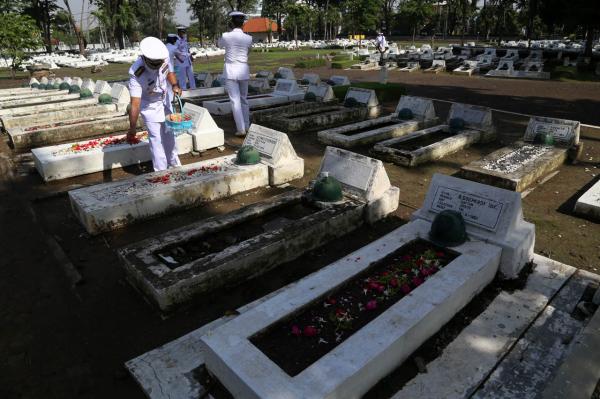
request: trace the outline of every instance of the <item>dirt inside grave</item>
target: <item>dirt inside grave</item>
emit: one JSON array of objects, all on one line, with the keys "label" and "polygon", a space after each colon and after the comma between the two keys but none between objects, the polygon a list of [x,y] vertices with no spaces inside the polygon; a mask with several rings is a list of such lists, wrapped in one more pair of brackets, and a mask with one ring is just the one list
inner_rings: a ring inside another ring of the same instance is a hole
[{"label": "dirt inside grave", "polygon": [[366,132],[394,125],[401,123],[400,121],[387,121],[389,122],[385,122],[379,123],[366,127],[348,131],[340,132],[343,135],[347,136],[351,136]]},{"label": "dirt inside grave", "polygon": [[[224,314],[326,265],[372,241],[406,222],[414,210],[421,205],[433,173],[455,174],[461,167],[521,138],[528,119],[512,115],[493,113],[500,137],[496,143],[479,144],[413,170],[385,163],[391,182],[401,188],[401,206],[391,217],[372,226],[365,226],[274,271],[231,289],[216,292],[198,299],[194,304],[165,319],[126,282],[115,250],[123,246],[211,216],[223,214],[289,189],[284,187],[259,189],[97,237],[89,237],[73,216],[66,194],[67,190],[87,185],[123,179],[151,171],[148,163],[44,184],[32,168],[31,159],[27,154],[15,154],[7,145],[7,138],[4,134],[0,143],[0,238],[6,250],[0,264],[0,295],[2,319],[6,327],[0,330],[0,397],[5,398],[143,398],[144,394],[122,366],[125,361],[173,340]],[[530,81],[458,76],[392,73],[389,81],[403,83],[412,95],[462,102],[529,114],[580,120],[584,123],[599,124],[600,84]],[[600,177],[600,139],[583,138],[584,148],[579,164],[562,166],[556,176],[530,193],[523,201],[525,219],[536,224],[536,253],[596,273],[600,270],[600,224],[572,215],[575,200]],[[296,151],[305,161],[305,178],[292,182],[292,186],[303,187],[316,175],[325,146],[312,135],[289,135]],[[216,121],[226,132],[226,154],[232,153],[243,141],[233,135],[234,125],[230,117],[216,117]],[[324,77],[342,73],[352,80],[376,81],[378,72],[323,70],[313,70]],[[181,162],[189,163],[224,155],[214,149],[197,156],[185,155]],[[70,263],[84,280],[73,286],[67,272]],[[449,108],[447,103],[435,102],[438,117],[444,121]],[[58,257],[50,243],[55,243],[66,253],[66,259]],[[389,388],[368,397],[387,397],[394,389]],[[393,112],[396,103],[386,102],[384,114]],[[354,149],[367,156],[370,146]],[[404,366],[417,370],[409,360]],[[398,379],[406,370],[389,377]],[[450,334],[447,325],[440,334]]]},{"label": "dirt inside grave", "polygon": [[408,140],[397,143],[391,145],[391,147],[399,150],[411,152],[438,142],[447,138],[451,135],[442,131],[438,131],[431,133]]}]

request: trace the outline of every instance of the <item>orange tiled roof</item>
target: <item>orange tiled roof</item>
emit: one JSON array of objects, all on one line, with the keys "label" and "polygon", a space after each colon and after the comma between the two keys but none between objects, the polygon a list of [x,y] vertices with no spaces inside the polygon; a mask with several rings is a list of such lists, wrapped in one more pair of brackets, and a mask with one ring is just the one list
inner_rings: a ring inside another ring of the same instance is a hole
[{"label": "orange tiled roof", "polygon": [[254,18],[249,20],[244,24],[243,29],[244,33],[267,33],[269,30],[269,22],[271,25],[271,32],[277,32],[277,23],[273,21],[268,18],[262,17],[258,18]]}]

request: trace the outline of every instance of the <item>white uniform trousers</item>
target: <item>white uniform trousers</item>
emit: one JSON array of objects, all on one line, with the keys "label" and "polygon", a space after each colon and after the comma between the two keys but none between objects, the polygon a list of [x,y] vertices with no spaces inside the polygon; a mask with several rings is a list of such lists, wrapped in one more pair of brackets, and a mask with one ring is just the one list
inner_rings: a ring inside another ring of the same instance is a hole
[{"label": "white uniform trousers", "polygon": [[[177,75],[180,86],[182,90],[191,89],[196,89],[196,84],[192,66],[190,65],[181,65],[177,68],[179,69]],[[189,79],[189,88],[186,83]]]},{"label": "white uniform trousers", "polygon": [[166,122],[145,122],[148,133],[154,171],[158,171],[165,170],[169,167],[181,166],[179,158],[174,135],[166,130]]},{"label": "white uniform trousers", "polygon": [[248,80],[238,80],[226,79],[226,87],[230,101],[234,120],[236,125],[237,132],[244,133],[250,128],[250,120],[249,105],[247,100],[248,88]]}]

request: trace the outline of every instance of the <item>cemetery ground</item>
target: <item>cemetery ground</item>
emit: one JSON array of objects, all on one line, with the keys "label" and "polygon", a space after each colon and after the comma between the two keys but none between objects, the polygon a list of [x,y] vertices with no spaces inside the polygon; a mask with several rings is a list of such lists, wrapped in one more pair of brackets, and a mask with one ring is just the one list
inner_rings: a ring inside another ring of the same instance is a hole
[{"label": "cemetery ground", "polygon": [[[464,165],[522,137],[528,118],[494,111],[494,121],[499,131],[499,141],[490,144],[478,145],[412,170],[385,163],[391,183],[401,188],[400,207],[392,216],[369,227],[363,227],[286,265],[233,289],[223,289],[200,298],[191,306],[163,318],[126,282],[115,252],[117,248],[198,220],[228,212],[288,190],[293,187],[259,189],[95,237],[86,234],[71,211],[66,192],[77,187],[126,178],[150,170],[147,164],[44,184],[29,164],[26,156],[16,154],[7,146],[5,134],[0,143],[0,237],[5,251],[0,266],[0,297],[2,301],[0,339],[0,398],[124,397],[141,399],[144,395],[123,368],[123,362],[176,338],[247,303],[320,268],[402,225],[422,203],[433,173],[454,174]],[[390,72],[390,81],[401,83],[409,94],[490,107],[514,112],[579,120],[583,123],[600,125],[600,84],[592,82],[570,83],[468,78],[446,75],[402,74]],[[597,274],[600,268],[600,224],[572,215],[573,202],[600,177],[600,137],[583,137],[584,149],[579,164],[562,166],[557,175],[531,192],[523,201],[525,219],[536,225],[536,253]],[[305,177],[291,184],[302,188],[316,175],[324,149],[314,133],[289,135],[295,150],[305,161]],[[243,141],[233,136],[234,128],[230,117],[215,117],[215,122],[226,131],[226,155],[234,152]],[[344,71],[352,81],[376,81],[378,72]],[[214,149],[197,156],[182,156],[183,164],[223,155]],[[122,78],[123,65],[111,65],[103,73]],[[444,120],[449,109],[448,102],[435,103],[440,120]],[[383,115],[392,112],[398,98],[385,101]],[[324,68],[316,70],[323,78],[341,72]],[[69,69],[60,69],[58,76],[86,75]],[[293,65],[281,58],[271,66]],[[2,87],[16,86],[14,82],[0,79]],[[352,150],[368,155],[368,147]],[[301,76],[304,71],[295,69],[296,74]],[[195,71],[203,69],[197,62]]]}]

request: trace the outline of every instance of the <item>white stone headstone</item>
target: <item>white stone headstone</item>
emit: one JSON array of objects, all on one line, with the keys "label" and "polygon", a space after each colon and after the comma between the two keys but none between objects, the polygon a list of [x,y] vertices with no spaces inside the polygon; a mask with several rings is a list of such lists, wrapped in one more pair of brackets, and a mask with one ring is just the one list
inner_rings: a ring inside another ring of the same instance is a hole
[{"label": "white stone headstone", "polygon": [[347,92],[344,101],[350,98],[353,98],[359,103],[370,108],[375,107],[379,105],[378,99],[374,90],[370,89],[366,89],[360,88],[350,87]]},{"label": "white stone headstone", "polygon": [[261,156],[261,160],[270,166],[277,167],[297,158],[298,157],[288,137],[285,133],[256,124],[252,124],[245,138],[243,145],[250,145],[257,149]]},{"label": "white stone headstone", "polygon": [[494,48],[485,48],[484,52],[484,56],[487,56],[496,57],[496,49]]},{"label": "white stone headstone", "polygon": [[73,85],[75,85],[81,87],[83,83],[83,81],[80,77],[76,77],[74,78],[73,78],[70,84]]},{"label": "white stone headstone", "polygon": [[196,75],[196,80],[201,83],[204,87],[212,87],[213,79],[214,81],[212,74],[208,72],[201,72]]},{"label": "white stone headstone", "polygon": [[328,85],[323,83],[317,84],[312,84],[308,86],[307,93],[314,93],[317,98],[317,100],[323,102],[332,101],[335,97],[332,87]]},{"label": "white stone headstone", "polygon": [[444,60],[433,60],[432,67],[433,68],[439,67],[444,68],[446,67],[446,61]]},{"label": "white stone headstone", "polygon": [[64,77],[62,81],[62,82],[69,83],[67,84],[71,85],[73,80],[71,79],[73,78],[68,77]]},{"label": "white stone headstone", "polygon": [[118,83],[114,83],[111,92],[111,98],[112,96],[113,103],[120,104],[126,104],[130,102],[130,95],[129,91],[127,87],[123,85]]},{"label": "white stone headstone", "polygon": [[477,61],[473,60],[465,60],[463,63],[471,68],[476,68],[478,63]]},{"label": "white stone headstone", "polygon": [[312,73],[305,73],[302,78],[303,81],[308,81],[308,84],[319,84],[320,82],[320,77],[318,74]]},{"label": "white stone headstone", "polygon": [[513,61],[501,60],[498,65],[497,70],[502,71],[506,71],[510,72],[514,71],[514,65]]},{"label": "white stone headstone", "polygon": [[434,119],[436,115],[434,105],[432,100],[426,98],[420,97],[403,95],[400,99],[394,113],[396,115],[403,109],[407,108],[411,110],[415,118],[421,120],[429,120]]},{"label": "white stone headstone", "polygon": [[49,83],[49,79],[45,76],[40,79],[40,84],[47,84]]},{"label": "white stone headstone", "polygon": [[519,57],[519,55],[518,50],[514,49],[509,49],[504,57],[505,58],[511,58],[518,59]]},{"label": "white stone headstone", "polygon": [[493,57],[489,55],[484,55],[486,56],[481,57],[481,59],[480,63],[483,64],[492,64],[493,60]]},{"label": "white stone headstone", "polygon": [[84,79],[84,80],[81,86],[81,90],[87,89],[91,91],[93,93],[95,89],[95,84],[93,80],[89,79]]},{"label": "white stone headstone", "polygon": [[341,184],[345,193],[346,193],[368,202],[382,197],[383,193],[391,187],[389,179],[382,162],[379,160],[338,148],[327,146],[319,170],[319,175],[326,171],[331,176],[336,178]]},{"label": "white stone headstone", "polygon": [[531,117],[528,124],[523,140],[527,142],[533,142],[536,135],[541,133],[553,135],[555,145],[568,147],[579,143],[580,127],[580,123],[577,121],[553,118],[541,117]]},{"label": "white stone headstone", "polygon": [[411,69],[415,68],[419,68],[420,65],[419,62],[408,62],[407,64],[407,68]]},{"label": "white stone headstone", "polygon": [[253,87],[256,91],[260,92],[264,92],[270,89],[270,86],[269,79],[265,78],[255,78],[249,80],[249,87]]},{"label": "white stone headstone", "polygon": [[199,151],[220,146],[224,144],[224,132],[216,123],[206,108],[194,104],[187,102],[189,103],[184,104],[183,113],[192,116],[193,128],[190,133],[193,137],[195,150]]},{"label": "white stone headstone", "polygon": [[500,270],[506,277],[515,278],[523,266],[533,258],[533,249],[535,242],[535,226],[523,220],[522,206],[520,193],[437,173],[432,178],[423,206],[412,215],[411,220],[420,219],[432,222],[441,211],[452,210],[460,213],[464,219],[469,240],[483,240],[502,247],[503,251],[501,259]]},{"label": "white stone headstone", "polygon": [[460,118],[465,122],[465,127],[468,128],[488,131],[493,128],[492,117],[492,113],[490,109],[486,107],[472,105],[468,105],[460,103],[453,103],[450,110],[448,118],[448,123],[451,119]]},{"label": "white stone headstone", "polygon": [[40,84],[40,82],[35,78],[31,78],[29,82],[29,86],[33,85],[34,84]]},{"label": "white stone headstone", "polygon": [[282,79],[296,80],[294,73],[290,68],[284,67],[279,67],[277,72],[281,75]]},{"label": "white stone headstone", "polygon": [[265,78],[269,80],[273,79],[274,78],[274,74],[270,71],[264,70],[262,70],[256,73],[256,78]]},{"label": "white stone headstone", "polygon": [[112,90],[111,87],[106,81],[98,80],[96,83],[95,88],[93,93],[98,96],[102,94],[111,94]]},{"label": "white stone headstone", "polygon": [[274,95],[285,96],[289,96],[293,94],[296,94],[299,90],[298,86],[296,81],[292,79],[278,79],[273,93]]},{"label": "white stone headstone", "polygon": [[347,86],[351,84],[350,81],[347,76],[335,75],[333,76],[331,76],[329,80],[333,82],[335,86]]}]

